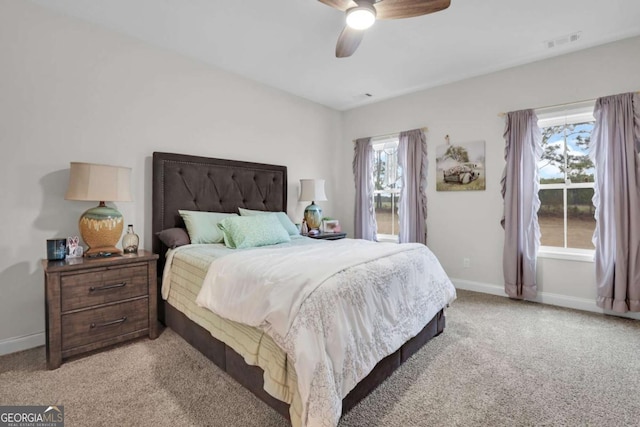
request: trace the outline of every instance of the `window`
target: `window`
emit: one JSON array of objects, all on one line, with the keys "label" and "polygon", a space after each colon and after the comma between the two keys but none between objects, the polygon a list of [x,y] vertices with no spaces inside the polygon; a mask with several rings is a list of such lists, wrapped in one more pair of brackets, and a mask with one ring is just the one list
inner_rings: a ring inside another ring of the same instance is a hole
[{"label": "window", "polygon": [[538,165],[540,181],[539,197],[541,202],[538,217],[541,233],[541,246],[545,247],[593,250],[592,238],[596,223],[594,217],[595,209],[592,202],[594,191],[594,166],[588,155],[590,140],[595,120],[592,114],[593,105],[557,113],[539,114],[539,124],[542,134],[543,155]]},{"label": "window", "polygon": [[377,230],[378,240],[385,240],[398,241],[399,226],[398,205],[401,187],[401,176],[402,172],[398,165],[398,148],[399,140],[397,136],[392,138],[386,138],[372,141],[372,145],[374,150],[374,206],[377,225]]}]

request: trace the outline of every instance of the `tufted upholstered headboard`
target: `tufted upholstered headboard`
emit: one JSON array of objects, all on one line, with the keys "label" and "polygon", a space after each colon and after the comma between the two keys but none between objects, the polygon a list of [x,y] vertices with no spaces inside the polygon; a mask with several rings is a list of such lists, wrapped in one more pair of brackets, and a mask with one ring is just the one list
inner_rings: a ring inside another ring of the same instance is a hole
[{"label": "tufted upholstered headboard", "polygon": [[185,226],[178,212],[179,209],[231,213],[237,213],[239,207],[256,210],[273,211],[287,211],[287,167],[281,166],[158,152],[153,152],[152,239],[152,251],[160,255],[158,274],[161,275],[164,267],[164,255],[167,249],[158,238],[156,233],[165,229]]}]

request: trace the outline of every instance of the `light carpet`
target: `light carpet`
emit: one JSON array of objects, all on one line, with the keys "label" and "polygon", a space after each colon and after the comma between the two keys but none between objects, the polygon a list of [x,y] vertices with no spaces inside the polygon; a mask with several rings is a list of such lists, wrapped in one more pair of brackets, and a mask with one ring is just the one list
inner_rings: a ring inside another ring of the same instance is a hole
[{"label": "light carpet", "polygon": [[[447,312],[447,326],[443,334],[433,339],[369,396],[342,418],[340,426],[375,426],[396,427],[421,426],[640,426],[640,321],[631,320],[547,306],[459,290],[459,297]],[[57,370],[47,371],[43,347],[0,357],[0,405],[64,405],[66,426],[287,426],[284,419],[224,373],[168,328],[154,341],[144,339],[106,351],[66,362]]]}]

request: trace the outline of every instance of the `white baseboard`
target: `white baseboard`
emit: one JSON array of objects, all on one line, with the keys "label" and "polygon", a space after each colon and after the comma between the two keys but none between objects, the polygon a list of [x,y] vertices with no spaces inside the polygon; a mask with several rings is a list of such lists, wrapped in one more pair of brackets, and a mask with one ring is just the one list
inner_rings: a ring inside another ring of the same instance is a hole
[{"label": "white baseboard", "polygon": [[[596,305],[595,300],[588,299],[546,292],[539,292],[536,298],[530,301],[551,305],[580,310],[640,320],[640,313],[618,313],[608,310],[604,310]],[[507,297],[503,286],[452,278],[452,282],[457,289],[467,290],[499,296]]]},{"label": "white baseboard", "polygon": [[0,340],[0,356],[33,348],[40,346],[45,345],[45,332],[40,333]]}]

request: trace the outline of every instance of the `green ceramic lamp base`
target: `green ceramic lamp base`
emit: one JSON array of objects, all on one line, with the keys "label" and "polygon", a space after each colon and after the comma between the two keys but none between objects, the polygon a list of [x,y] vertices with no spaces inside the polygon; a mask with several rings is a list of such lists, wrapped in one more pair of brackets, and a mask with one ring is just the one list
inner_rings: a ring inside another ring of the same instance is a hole
[{"label": "green ceramic lamp base", "polygon": [[123,229],[123,217],[121,213],[114,208],[107,206],[101,201],[99,206],[90,209],[84,212],[80,218],[79,223],[79,228],[82,238],[89,247],[84,256],[93,256],[103,253],[118,254],[122,252],[115,247],[120,239]]},{"label": "green ceramic lamp base", "polygon": [[304,218],[307,224],[309,231],[313,230],[317,230],[320,228],[322,216],[322,209],[312,201],[312,204],[306,207],[304,213]]}]

